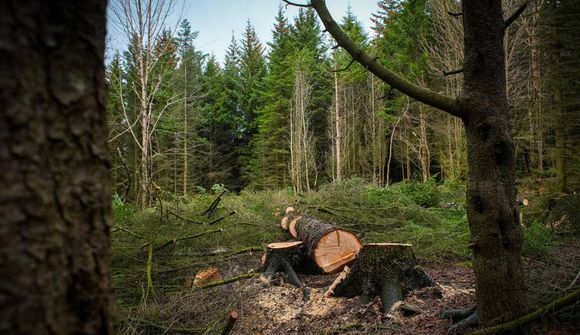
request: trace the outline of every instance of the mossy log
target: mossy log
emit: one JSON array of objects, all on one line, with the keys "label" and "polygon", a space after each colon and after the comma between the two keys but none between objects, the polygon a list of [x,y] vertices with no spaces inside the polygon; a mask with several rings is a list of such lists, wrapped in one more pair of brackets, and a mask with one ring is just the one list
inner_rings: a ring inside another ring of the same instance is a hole
[{"label": "mossy log", "polygon": [[286,215],[282,220],[281,227],[289,232],[290,235],[304,242],[305,247],[308,255],[322,273],[329,274],[339,273],[346,265],[352,262],[355,258],[362,245],[358,239],[353,233],[337,227],[327,222],[304,215],[299,215],[293,214],[293,209],[289,207],[286,211]]},{"label": "mossy log", "polygon": [[262,272],[261,279],[268,282],[271,281],[275,273],[280,272],[284,272],[287,276],[287,281],[291,284],[297,287],[303,287],[303,285],[296,273],[295,269],[301,267],[305,256],[304,245],[302,241],[292,241],[288,242],[284,242],[268,244],[266,252],[262,258]]},{"label": "mossy log", "polygon": [[401,301],[408,292],[420,288],[434,286],[434,283],[424,271],[416,265],[416,261],[411,244],[382,243],[364,244],[350,268],[346,267],[326,292],[326,296],[336,296],[347,297],[362,296],[366,298],[377,296],[381,297],[381,311],[386,314],[397,301]]}]

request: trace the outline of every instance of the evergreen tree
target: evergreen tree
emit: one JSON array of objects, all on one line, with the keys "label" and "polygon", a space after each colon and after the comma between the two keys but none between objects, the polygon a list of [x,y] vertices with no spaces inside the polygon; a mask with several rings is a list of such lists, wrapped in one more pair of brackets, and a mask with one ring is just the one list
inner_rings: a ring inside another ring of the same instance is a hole
[{"label": "evergreen tree", "polygon": [[288,136],[288,120],[287,116],[290,109],[290,101],[293,83],[292,78],[292,69],[289,63],[289,58],[292,53],[292,48],[289,23],[284,14],[282,6],[280,7],[276,16],[272,40],[269,44],[270,48],[268,59],[268,73],[264,80],[264,89],[262,96],[263,108],[258,110],[256,119],[257,133],[252,143],[253,152],[251,164],[251,186],[262,188],[273,187],[279,188],[289,185],[288,166],[289,159]]},{"label": "evergreen tree", "polygon": [[294,21],[291,35],[294,52],[290,60],[289,66],[295,71],[300,62],[300,70],[305,72],[307,78],[316,78],[312,83],[312,90],[308,108],[311,120],[310,125],[314,138],[314,155],[318,163],[313,173],[316,175],[315,182],[312,186],[316,186],[327,179],[326,175],[322,174],[326,169],[324,159],[330,143],[328,132],[327,114],[332,102],[332,81],[330,61],[328,57],[328,48],[317,17],[313,9],[301,9]]},{"label": "evergreen tree", "polygon": [[256,133],[256,122],[255,120],[257,112],[262,106],[261,96],[263,80],[267,70],[265,60],[263,54],[263,48],[249,19],[242,37],[240,53],[240,89],[239,93],[240,113],[240,129],[238,146],[236,148],[239,156],[240,176],[244,185],[248,182],[249,176],[249,169],[251,151],[250,144],[252,138]]}]

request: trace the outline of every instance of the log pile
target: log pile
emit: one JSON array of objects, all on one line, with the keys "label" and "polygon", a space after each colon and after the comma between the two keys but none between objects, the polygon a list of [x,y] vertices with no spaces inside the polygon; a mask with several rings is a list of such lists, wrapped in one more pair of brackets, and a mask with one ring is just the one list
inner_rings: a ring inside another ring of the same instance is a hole
[{"label": "log pile", "polygon": [[302,214],[297,214],[293,208],[289,207],[280,225],[291,236],[298,241],[275,243],[268,244],[266,252],[262,258],[262,280],[270,282],[276,272],[282,272],[286,274],[288,282],[295,286],[305,288],[296,273],[307,268],[309,264],[313,264],[317,271],[324,274],[339,274],[324,296],[350,297],[359,296],[368,299],[378,296],[381,300],[381,311],[387,314],[395,303],[403,299],[406,294],[418,288],[434,286],[434,282],[429,277],[417,264],[411,244],[383,243],[374,243],[362,245],[355,234],[324,221]]}]

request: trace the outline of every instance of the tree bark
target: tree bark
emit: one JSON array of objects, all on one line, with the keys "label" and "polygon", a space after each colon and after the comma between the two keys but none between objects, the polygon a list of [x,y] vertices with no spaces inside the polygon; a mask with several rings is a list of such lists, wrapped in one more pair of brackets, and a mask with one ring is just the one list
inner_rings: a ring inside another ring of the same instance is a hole
[{"label": "tree bark", "polygon": [[0,334],[112,334],[113,300],[111,296],[110,258],[108,236],[111,219],[111,191],[105,125],[106,93],[104,71],[104,49],[107,0],[65,1],[11,1],[0,1],[0,139],[0,245],[0,271],[2,278],[0,289]]},{"label": "tree bark", "polygon": [[524,281],[521,253],[523,238],[518,222],[518,211],[516,202],[515,171],[515,150],[511,132],[510,115],[507,105],[503,43],[504,27],[500,0],[489,1],[463,0],[463,8],[465,57],[463,94],[459,97],[464,110],[463,122],[466,128],[468,148],[468,183],[467,188],[468,218],[471,235],[471,244],[474,255],[474,268],[476,279],[476,292],[480,322],[484,325],[510,320],[520,315],[527,308],[526,289]]},{"label": "tree bark", "polygon": [[516,204],[515,171],[515,150],[511,132],[511,124],[506,95],[504,35],[506,25],[503,19],[501,0],[462,0],[462,15],[464,30],[464,80],[462,94],[456,99],[417,86],[381,65],[376,59],[367,54],[344,33],[330,14],[324,0],[311,0],[309,5],[315,9],[326,29],[334,38],[353,58],[382,80],[412,98],[461,118],[466,128],[468,147],[468,216],[475,261],[476,291],[480,321],[483,326],[515,318],[525,311],[527,302],[521,254],[523,240],[518,221],[518,212]]}]

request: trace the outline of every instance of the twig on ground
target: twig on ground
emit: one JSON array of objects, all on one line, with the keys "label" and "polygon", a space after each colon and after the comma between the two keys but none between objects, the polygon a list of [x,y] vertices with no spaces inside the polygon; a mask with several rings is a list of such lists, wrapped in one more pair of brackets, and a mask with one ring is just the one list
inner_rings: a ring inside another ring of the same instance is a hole
[{"label": "twig on ground", "polygon": [[562,308],[577,302],[580,300],[580,289],[577,289],[569,294],[546,305],[526,315],[514,320],[494,326],[482,329],[469,333],[469,335],[484,335],[502,333],[516,328],[533,321],[545,315],[549,312],[554,312]]},{"label": "twig on ground", "polygon": [[212,225],[217,223],[222,220],[227,218],[237,213],[235,212],[237,211],[233,211],[228,214],[222,217],[212,221],[208,223],[208,225]]},{"label": "twig on ground", "polygon": [[201,214],[204,215],[208,217],[208,219],[212,215],[219,204],[222,198],[222,197],[227,191],[225,188],[219,195],[212,203],[208,209]]},{"label": "twig on ground", "polygon": [[223,228],[217,228],[219,229],[215,229],[206,231],[190,236],[179,238],[175,238],[170,240],[158,247],[154,249],[154,251],[158,251],[174,243],[175,243],[186,240],[192,239],[210,234],[223,231]]},{"label": "twig on ground", "polygon": [[260,273],[254,272],[246,274],[243,274],[225,279],[220,281],[217,281],[195,288],[195,290],[201,290],[209,288],[226,284],[230,283],[244,279],[252,278],[257,276],[261,274]]},{"label": "twig on ground", "polygon": [[172,215],[177,218],[189,223],[198,224],[204,224],[203,222],[191,220],[183,217],[175,213],[167,208],[166,211],[167,213]]}]

